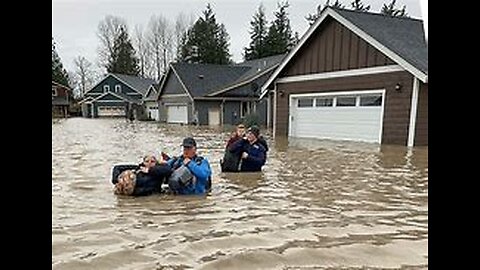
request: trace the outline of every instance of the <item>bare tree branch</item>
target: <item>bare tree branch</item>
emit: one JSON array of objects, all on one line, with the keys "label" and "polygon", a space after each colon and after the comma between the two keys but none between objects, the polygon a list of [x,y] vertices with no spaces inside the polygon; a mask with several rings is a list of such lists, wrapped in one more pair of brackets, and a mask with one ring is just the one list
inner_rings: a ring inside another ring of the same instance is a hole
[{"label": "bare tree branch", "polygon": [[125,19],[115,16],[107,15],[104,20],[99,23],[98,28],[97,36],[99,37],[100,41],[100,45],[98,50],[99,56],[99,62],[101,66],[106,67],[113,52],[114,42],[117,39],[121,32],[122,26],[128,33],[128,30]]},{"label": "bare tree branch", "polygon": [[148,45],[149,49],[152,54],[155,61],[156,75],[156,79],[159,80],[161,76],[166,70],[168,64],[173,58],[173,44],[172,40],[173,36],[173,31],[171,26],[167,19],[161,15],[158,16],[152,15],[148,25],[147,35]]}]

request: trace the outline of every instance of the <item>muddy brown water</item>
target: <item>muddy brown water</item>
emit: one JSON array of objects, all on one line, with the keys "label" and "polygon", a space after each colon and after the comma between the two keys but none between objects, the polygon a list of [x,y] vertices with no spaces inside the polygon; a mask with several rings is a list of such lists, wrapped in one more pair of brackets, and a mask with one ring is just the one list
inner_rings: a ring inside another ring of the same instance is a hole
[{"label": "muddy brown water", "polygon": [[[334,141],[273,139],[266,133],[270,148],[267,163],[261,173],[221,173],[218,161],[223,155],[223,147],[230,131],[216,128],[168,125],[151,122],[130,122],[123,119],[95,119],[71,118],[52,121],[52,269],[386,269],[428,269],[428,148],[414,148]],[[213,171],[213,191],[207,196],[180,196],[154,195],[146,197],[119,197],[113,194],[110,176],[112,165],[123,163],[138,163],[145,153],[157,153],[162,150],[173,154],[180,153],[182,137],[192,134],[197,140],[198,152],[209,160]]]}]

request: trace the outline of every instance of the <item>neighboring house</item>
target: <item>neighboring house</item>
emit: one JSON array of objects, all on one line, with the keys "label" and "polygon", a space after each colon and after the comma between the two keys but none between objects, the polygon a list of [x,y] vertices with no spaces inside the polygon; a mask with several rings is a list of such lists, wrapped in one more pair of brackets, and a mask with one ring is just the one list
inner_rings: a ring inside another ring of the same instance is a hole
[{"label": "neighboring house", "polygon": [[428,51],[421,20],[408,18],[392,17],[379,14],[332,8],[328,7],[322,11],[319,18],[307,31],[296,46],[292,49],[262,88],[261,98],[270,96],[270,102],[273,106],[271,127],[275,136],[363,141],[385,144],[396,144],[408,146],[420,146],[428,145]]},{"label": "neighboring house", "polygon": [[158,97],[158,90],[160,85],[158,84],[152,84],[148,89],[144,99],[144,103],[146,110],[148,120],[152,120],[159,121],[159,112],[157,99]]},{"label": "neighboring house", "polygon": [[181,63],[171,63],[164,79],[159,87],[158,104],[161,122],[208,125],[234,125],[244,120],[247,115],[256,114],[259,125],[265,125],[267,120],[267,99],[259,100],[260,92],[260,87],[269,77],[285,55],[278,55],[249,61],[231,65],[224,65]]},{"label": "neighboring house", "polygon": [[90,117],[94,118],[99,117],[128,117],[132,114],[136,117],[138,117],[144,113],[143,102],[148,90],[151,85],[155,84],[155,80],[134,76],[121,74],[109,73],[106,77],[85,93],[84,98],[80,103],[82,106],[82,115],[85,117]]},{"label": "neighboring house", "polygon": [[54,81],[52,81],[52,116],[57,117],[68,117],[69,113],[69,108],[73,100],[72,90],[68,87]]}]

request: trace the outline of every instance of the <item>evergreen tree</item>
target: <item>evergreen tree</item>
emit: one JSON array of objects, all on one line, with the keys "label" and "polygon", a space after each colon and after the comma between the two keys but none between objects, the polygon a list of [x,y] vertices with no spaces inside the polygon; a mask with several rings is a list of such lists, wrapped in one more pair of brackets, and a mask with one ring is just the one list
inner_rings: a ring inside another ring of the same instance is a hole
[{"label": "evergreen tree", "polygon": [[244,48],[244,60],[251,60],[260,58],[265,57],[267,53],[265,45],[268,28],[267,25],[264,8],[261,3],[258,10],[254,15],[252,21],[250,22],[251,28],[250,36],[251,40],[248,48]]},{"label": "evergreen tree", "polygon": [[203,11],[203,17],[199,18],[189,30],[186,37],[186,42],[181,48],[181,61],[196,63],[227,64],[230,63],[229,42],[228,44],[229,37],[224,25],[216,23],[216,19],[210,4],[208,4],[205,11]]},{"label": "evergreen tree", "polygon": [[308,14],[305,18],[309,23],[312,26],[319,17],[322,10],[328,6],[336,8],[344,8],[344,5],[342,4],[337,0],[332,4],[330,4],[330,0],[327,0],[323,8],[322,7],[320,3],[319,6],[318,4],[316,13],[310,14]]},{"label": "evergreen tree", "polygon": [[266,39],[266,51],[267,51],[265,56],[269,56],[288,52],[294,45],[294,38],[292,37],[292,33],[290,25],[290,21],[288,18],[288,14],[286,10],[289,6],[288,0],[287,2],[278,5],[278,11],[274,12],[275,19],[272,23],[269,29]]},{"label": "evergreen tree", "polygon": [[69,87],[69,79],[67,71],[63,68],[63,65],[60,58],[56,52],[55,43],[52,36],[52,80],[61,84]]},{"label": "evergreen tree", "polygon": [[391,0],[393,1],[388,4],[383,4],[381,11],[381,13],[387,15],[395,17],[408,17],[408,15],[406,11],[406,7],[404,4],[403,8],[400,9],[396,8],[396,0]]},{"label": "evergreen tree", "polygon": [[370,5],[366,6],[365,7],[361,0],[353,0],[353,2],[351,2],[352,9],[358,11],[363,11],[365,12],[369,10],[370,9]]},{"label": "evergreen tree", "polygon": [[106,68],[109,73],[116,73],[132,75],[138,75],[139,71],[138,60],[135,54],[135,51],[132,45],[127,32],[125,28],[121,27],[121,32],[117,39],[114,42],[113,52],[110,57],[109,61],[107,64]]}]

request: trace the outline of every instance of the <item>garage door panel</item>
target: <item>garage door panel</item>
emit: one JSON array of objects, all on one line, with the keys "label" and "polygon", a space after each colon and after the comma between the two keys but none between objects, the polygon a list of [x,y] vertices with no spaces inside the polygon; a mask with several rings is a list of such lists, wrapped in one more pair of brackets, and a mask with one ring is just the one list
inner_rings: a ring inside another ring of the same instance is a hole
[{"label": "garage door panel", "polygon": [[99,106],[97,110],[98,114],[99,117],[116,116],[125,116],[125,110],[124,106]]},{"label": "garage door panel", "polygon": [[187,107],[186,105],[168,105],[167,108],[167,122],[170,123],[184,123],[186,124],[188,122]]},{"label": "garage door panel", "polygon": [[[380,133],[382,126],[383,110],[382,106],[359,106],[357,101],[356,106],[340,107],[335,106],[317,107],[313,104],[308,107],[297,107],[298,102],[296,97],[292,97],[290,111],[292,114],[290,125],[290,136],[310,138],[320,138],[338,140],[349,140],[375,142],[380,142]],[[304,95],[300,99],[318,98],[319,95],[312,94],[312,96]],[[360,99],[363,94],[358,92],[355,94],[347,93],[348,97],[356,96]],[[383,92],[376,92],[376,94],[383,95]],[[333,93],[329,96],[337,97]],[[305,106],[305,102],[303,102],[301,106]]]}]

